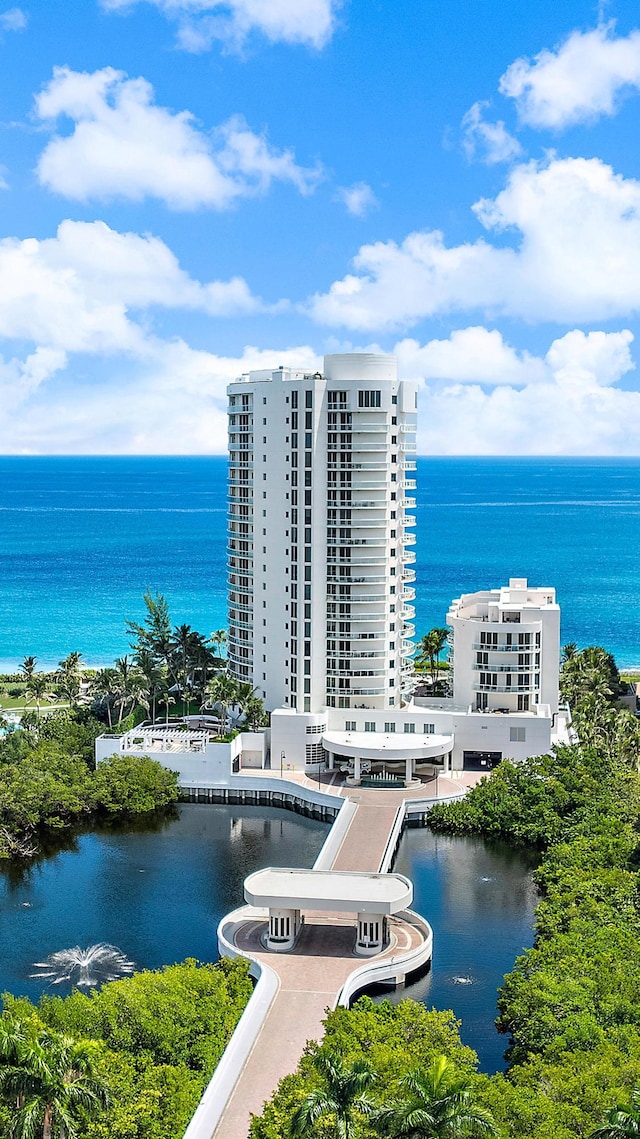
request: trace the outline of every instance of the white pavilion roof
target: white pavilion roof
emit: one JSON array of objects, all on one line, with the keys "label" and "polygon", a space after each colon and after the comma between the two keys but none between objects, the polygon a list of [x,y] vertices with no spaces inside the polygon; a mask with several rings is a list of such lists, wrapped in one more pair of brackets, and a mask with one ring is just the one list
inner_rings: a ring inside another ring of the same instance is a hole
[{"label": "white pavilion roof", "polygon": [[253,873],[245,879],[244,894],[247,902],[258,907],[384,914],[392,914],[409,907],[413,899],[413,886],[409,879],[397,873],[386,874],[343,871],[323,871],[268,867]]}]

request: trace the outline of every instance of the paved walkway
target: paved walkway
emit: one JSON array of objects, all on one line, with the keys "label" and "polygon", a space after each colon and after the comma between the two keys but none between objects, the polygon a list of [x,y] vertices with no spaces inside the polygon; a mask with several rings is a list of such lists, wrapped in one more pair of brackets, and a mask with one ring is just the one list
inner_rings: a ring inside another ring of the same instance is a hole
[{"label": "paved walkway", "polygon": [[[236,946],[258,960],[264,962],[278,974],[280,987],[215,1133],[215,1139],[243,1139],[247,1136],[251,1114],[259,1113],[265,1101],[270,1098],[283,1076],[295,1070],[307,1040],[321,1038],[327,1009],[334,1006],[337,995],[349,976],[362,960],[353,957],[356,923],[345,918],[344,914],[326,914],[306,924],[293,952],[285,954],[266,953],[262,948],[260,936],[266,930],[266,919],[246,922],[236,938]],[[390,944],[377,960],[389,958],[419,945],[421,936],[416,929],[393,916],[390,920]]]},{"label": "paved walkway", "polygon": [[[245,953],[269,966],[278,975],[280,987],[215,1133],[215,1139],[246,1139],[251,1113],[259,1113],[265,1101],[271,1097],[281,1078],[295,1070],[307,1040],[320,1038],[323,1031],[322,1022],[328,1008],[333,1007],[347,978],[364,961],[353,954],[357,922],[341,914],[316,916],[306,924],[293,952],[277,954],[263,950],[260,938],[266,931],[267,919],[248,908],[248,922],[236,933],[236,946]],[[333,784],[331,791],[353,800],[357,808],[330,869],[378,872],[398,812],[404,799],[429,797],[436,785],[430,784],[404,791],[352,788]],[[422,934],[398,917],[390,919],[391,944],[375,960],[385,959],[418,946]],[[456,794],[467,788],[461,780],[440,778],[440,795]],[[317,788],[317,782],[299,774],[294,781]],[[322,790],[330,790],[324,780]]]}]

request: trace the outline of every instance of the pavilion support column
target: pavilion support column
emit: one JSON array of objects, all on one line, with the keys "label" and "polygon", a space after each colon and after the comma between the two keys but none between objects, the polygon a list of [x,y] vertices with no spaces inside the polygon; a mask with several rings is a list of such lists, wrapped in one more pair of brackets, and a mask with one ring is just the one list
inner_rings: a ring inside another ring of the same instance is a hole
[{"label": "pavilion support column", "polygon": [[405,781],[408,786],[413,780],[413,758],[407,757],[405,764]]},{"label": "pavilion support column", "polygon": [[383,915],[372,913],[358,913],[357,922],[357,934],[355,950],[357,954],[364,956],[374,955],[383,949],[386,925]]},{"label": "pavilion support column", "polygon": [[269,908],[269,923],[267,937],[267,948],[276,952],[286,952],[293,948],[301,925],[300,911],[296,909]]},{"label": "pavilion support column", "polygon": [[443,774],[448,774],[450,770],[451,753],[445,753],[443,757]]},{"label": "pavilion support column", "polygon": [[361,775],[361,760],[359,756],[354,757],[354,781],[358,784],[360,783]]},{"label": "pavilion support column", "polygon": [[328,770],[333,771],[334,769],[334,752],[327,752],[328,760]]}]

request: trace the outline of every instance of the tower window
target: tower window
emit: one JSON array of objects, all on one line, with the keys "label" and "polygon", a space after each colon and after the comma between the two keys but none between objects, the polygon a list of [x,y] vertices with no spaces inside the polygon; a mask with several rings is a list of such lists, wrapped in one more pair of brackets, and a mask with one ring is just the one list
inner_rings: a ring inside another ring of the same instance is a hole
[{"label": "tower window", "polygon": [[361,408],[365,408],[369,407],[378,408],[381,406],[381,391],[358,391],[358,406]]}]

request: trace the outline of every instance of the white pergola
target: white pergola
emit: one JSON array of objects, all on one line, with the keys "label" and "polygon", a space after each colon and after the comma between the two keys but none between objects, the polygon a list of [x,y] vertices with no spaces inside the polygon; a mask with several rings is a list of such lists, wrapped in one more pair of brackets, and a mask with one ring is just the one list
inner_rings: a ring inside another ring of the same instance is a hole
[{"label": "white pergola", "polygon": [[277,951],[286,951],[293,947],[301,927],[301,911],[318,911],[357,914],[356,952],[364,955],[377,954],[386,942],[387,916],[408,908],[413,900],[413,886],[409,879],[400,874],[308,870],[268,867],[249,875],[244,882],[244,897],[249,904],[269,910],[268,948]]}]

